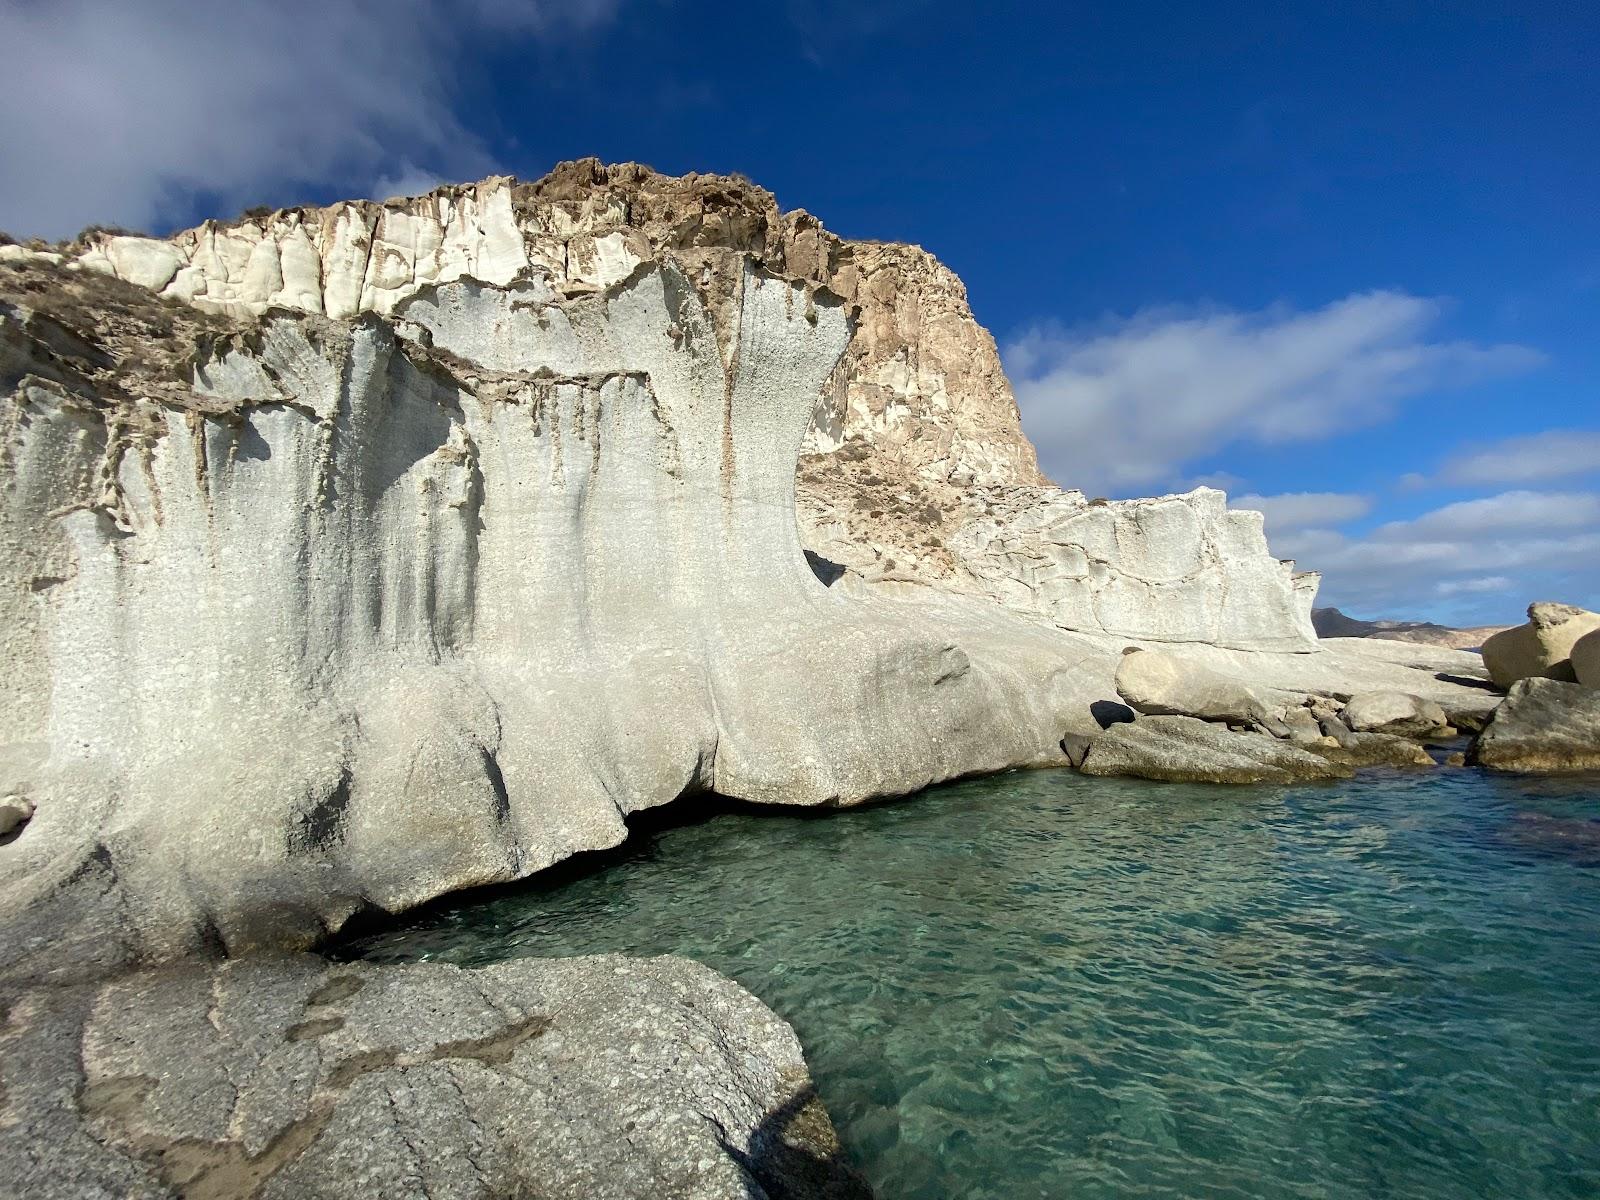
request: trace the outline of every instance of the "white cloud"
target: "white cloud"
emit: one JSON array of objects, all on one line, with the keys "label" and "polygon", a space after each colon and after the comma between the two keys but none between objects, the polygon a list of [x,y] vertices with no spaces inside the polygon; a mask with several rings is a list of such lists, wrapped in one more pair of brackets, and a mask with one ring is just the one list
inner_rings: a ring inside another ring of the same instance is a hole
[{"label": "white cloud", "polygon": [[1440,473],[1441,478],[1450,483],[1474,485],[1479,484],[1532,483],[1600,471],[1600,432],[1577,430],[1550,430],[1534,434],[1508,438],[1469,452],[1458,454],[1445,463]]},{"label": "white cloud", "polygon": [[1316,526],[1333,526],[1362,517],[1372,509],[1372,500],[1367,496],[1349,493],[1319,492],[1267,495],[1249,494],[1236,496],[1230,502],[1230,507],[1255,510],[1263,513],[1269,534]]},{"label": "white cloud", "polygon": [[456,177],[480,176],[495,166],[487,148],[454,111],[452,74],[466,48],[485,37],[558,39],[576,36],[610,18],[621,0],[277,0],[273,3],[187,3],[182,0],[0,0],[0,45],[6,46],[7,100],[1,107],[0,227],[16,235],[64,237],[93,222],[151,228],[186,218],[191,199],[202,195],[225,211],[256,203],[295,199],[297,189],[320,184],[360,195],[382,177],[424,172]]},{"label": "white cloud", "polygon": [[1410,520],[1389,522],[1358,538],[1327,528],[1307,528],[1271,535],[1272,550],[1324,575],[1321,603],[1371,615],[1452,619],[1466,624],[1512,623],[1531,599],[1558,599],[1592,608],[1600,594],[1600,496],[1590,493],[1541,493],[1516,491],[1443,506]]},{"label": "white cloud", "polygon": [[1540,493],[1528,491],[1511,491],[1494,496],[1449,504],[1409,521],[1392,522],[1379,527],[1371,534],[1375,540],[1413,541],[1420,537],[1435,538],[1479,538],[1514,531],[1551,531],[1600,526],[1600,496],[1590,493]]},{"label": "white cloud", "polygon": [[1456,580],[1442,581],[1436,585],[1435,591],[1442,596],[1488,593],[1510,592],[1515,585],[1511,578],[1500,575]]},{"label": "white cloud", "polygon": [[1123,494],[1176,478],[1182,465],[1234,443],[1280,444],[1324,437],[1387,419],[1400,399],[1532,367],[1542,359],[1528,347],[1428,340],[1441,312],[1439,302],[1398,292],[1374,291],[1345,298],[1309,313],[1275,309],[1259,312],[1154,310],[1088,330],[1042,325],[1018,337],[1004,351],[1027,429],[1038,447],[1045,470],[1064,485]]}]

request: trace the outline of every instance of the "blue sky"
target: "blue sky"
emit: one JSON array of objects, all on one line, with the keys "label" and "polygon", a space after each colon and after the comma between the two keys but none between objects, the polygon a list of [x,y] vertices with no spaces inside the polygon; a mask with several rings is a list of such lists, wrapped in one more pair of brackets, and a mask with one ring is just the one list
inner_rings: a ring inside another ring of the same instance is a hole
[{"label": "blue sky", "polygon": [[921,242],[966,279],[976,313],[998,338],[1045,467],[1061,483],[1105,495],[1151,494],[1211,481],[1266,511],[1275,550],[1325,574],[1323,599],[1365,616],[1424,616],[1464,623],[1513,620],[1536,597],[1600,607],[1600,11],[1591,3],[998,3],[807,0],[733,6],[651,0],[302,0],[230,5],[151,0],[0,0],[0,35],[13,71],[0,124],[0,229],[61,237],[94,220],[161,231],[252,205],[380,195],[501,170],[536,177],[562,158],[638,159],[665,171],[741,171],[844,235]]}]

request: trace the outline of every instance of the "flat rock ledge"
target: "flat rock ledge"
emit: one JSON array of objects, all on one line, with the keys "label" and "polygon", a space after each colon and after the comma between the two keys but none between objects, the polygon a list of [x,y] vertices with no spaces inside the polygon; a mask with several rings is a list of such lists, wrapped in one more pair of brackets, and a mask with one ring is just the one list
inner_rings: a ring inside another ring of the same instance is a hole
[{"label": "flat rock ledge", "polygon": [[794,1031],[748,992],[699,964],[676,958],[524,959],[471,970],[435,963],[386,966],[339,964],[303,955],[139,973],[95,984],[13,991],[0,997],[0,1179],[18,1200],[104,1197],[265,1198],[269,1200],[428,1197],[432,1200],[525,1196],[557,1200],[660,1197],[729,1198],[869,1197],[867,1186],[842,1161],[833,1127],[815,1094]]},{"label": "flat rock ledge", "polygon": [[1080,769],[1086,774],[1100,776],[1131,776],[1170,782],[1217,783],[1289,783],[1350,777],[1353,767],[1257,733],[1232,731],[1225,727],[1183,715],[1140,716],[1136,721],[1114,724],[1090,745]]}]

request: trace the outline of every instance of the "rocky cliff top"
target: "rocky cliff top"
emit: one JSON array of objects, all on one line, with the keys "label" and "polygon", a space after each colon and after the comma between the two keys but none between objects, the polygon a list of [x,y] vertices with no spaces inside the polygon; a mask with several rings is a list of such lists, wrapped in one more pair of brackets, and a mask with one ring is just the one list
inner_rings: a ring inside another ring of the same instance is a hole
[{"label": "rocky cliff top", "polygon": [[[231,222],[209,221],[164,240],[96,230],[55,249],[0,247],[0,264],[102,276],[176,301],[145,323],[156,341],[163,321],[179,332],[161,364],[169,381],[152,392],[180,393],[183,355],[232,326],[248,329],[273,310],[341,324],[365,313],[398,317],[423,294],[460,278],[502,287],[531,283],[569,301],[617,286],[648,262],[670,263],[690,281],[713,320],[726,371],[737,372],[731,316],[739,307],[746,263],[801,285],[808,318],[819,293],[839,298],[850,316],[850,344],[819,394],[796,474],[802,539],[826,577],[981,595],[1061,628],[1255,648],[1306,649],[1315,643],[1304,613],[1316,582],[1271,558],[1256,517],[1228,511],[1218,493],[1103,506],[1042,477],[991,336],[975,319],[960,279],[919,246],[840,239],[804,210],[783,211],[771,193],[736,175],[662,175],[646,166],[582,160],[562,164],[534,183],[499,176],[411,197],[249,213]],[[51,312],[86,283],[50,285]],[[115,301],[139,309],[135,293],[124,287]]]}]

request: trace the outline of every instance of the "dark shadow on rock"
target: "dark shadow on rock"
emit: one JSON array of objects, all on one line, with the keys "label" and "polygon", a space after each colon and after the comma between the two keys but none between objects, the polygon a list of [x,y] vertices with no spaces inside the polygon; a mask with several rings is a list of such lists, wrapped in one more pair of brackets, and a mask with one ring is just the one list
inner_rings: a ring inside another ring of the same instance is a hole
[{"label": "dark shadow on rock", "polygon": [[1456,675],[1446,672],[1437,672],[1433,677],[1439,681],[1475,689],[1497,693],[1502,691],[1488,680],[1474,677]]},{"label": "dark shadow on rock", "polygon": [[748,1153],[724,1142],[724,1149],[756,1181],[772,1200],[872,1200],[873,1192],[863,1177],[849,1164],[824,1107],[813,1086],[808,1083],[788,1101],[770,1113],[751,1135]]},{"label": "dark shadow on rock", "polygon": [[845,572],[846,568],[842,565],[827,559],[809,550],[805,550],[804,554],[808,565],[818,580],[830,588]]},{"label": "dark shadow on rock", "polygon": [[1102,729],[1107,729],[1116,724],[1134,722],[1136,713],[1128,706],[1111,700],[1099,700],[1090,703],[1090,713]]}]

